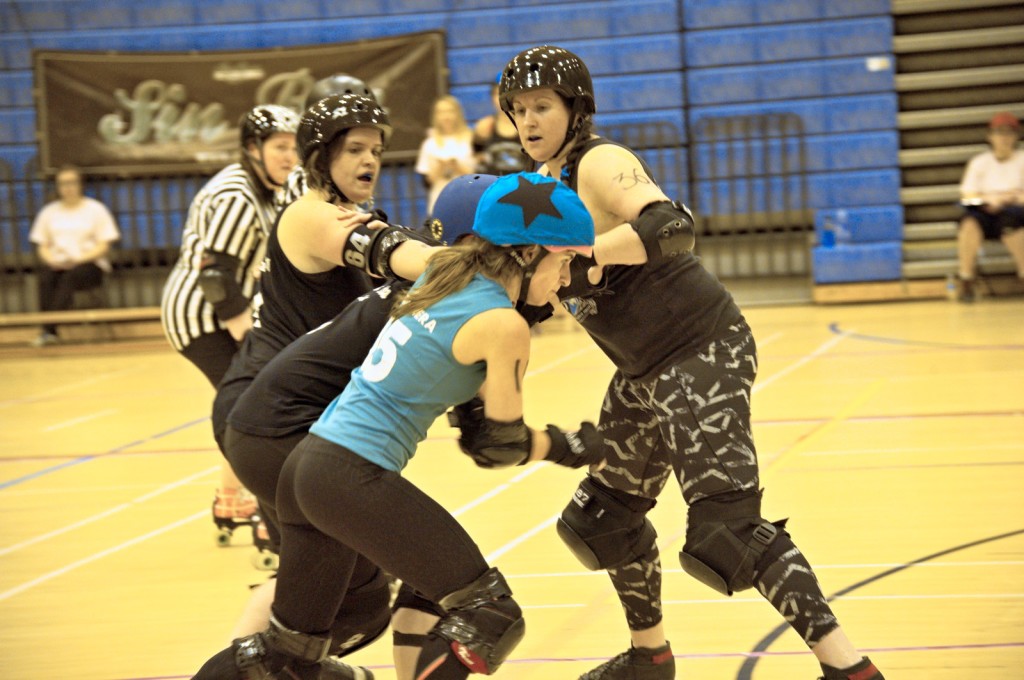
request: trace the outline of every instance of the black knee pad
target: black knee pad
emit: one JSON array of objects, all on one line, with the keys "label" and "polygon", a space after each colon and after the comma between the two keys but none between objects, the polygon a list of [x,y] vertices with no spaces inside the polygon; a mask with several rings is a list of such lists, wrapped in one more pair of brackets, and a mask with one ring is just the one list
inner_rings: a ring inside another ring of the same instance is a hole
[{"label": "black knee pad", "polygon": [[769,522],[760,516],[761,493],[751,491],[723,494],[703,499],[690,506],[688,517],[687,538],[680,555],[681,567],[689,574],[722,594],[729,595],[753,587],[755,574],[762,570],[765,556],[782,535],[788,536],[784,530],[786,520]]},{"label": "black knee pad", "polygon": [[511,591],[497,568],[490,568],[484,574],[467,586],[444,597],[440,603],[446,612],[431,631],[430,636],[443,638],[451,643],[450,648],[458,660],[472,672],[489,675],[494,673],[519,643],[525,634],[525,622],[520,608],[511,596]]},{"label": "black knee pad", "polygon": [[385,633],[390,623],[390,589],[386,578],[382,572],[367,584],[347,593],[331,630],[332,643],[330,649],[330,655],[344,656],[369,645]]},{"label": "black knee pad", "polygon": [[634,561],[650,553],[654,547],[657,534],[646,514],[655,505],[656,501],[614,490],[587,476],[581,483],[555,525],[558,535],[585,567],[591,570],[616,568]]}]

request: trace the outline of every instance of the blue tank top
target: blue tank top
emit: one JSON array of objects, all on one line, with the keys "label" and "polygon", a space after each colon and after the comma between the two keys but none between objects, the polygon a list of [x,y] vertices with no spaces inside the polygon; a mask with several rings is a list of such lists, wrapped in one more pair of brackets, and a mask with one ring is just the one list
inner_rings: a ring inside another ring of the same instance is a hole
[{"label": "blue tank top", "polygon": [[505,289],[497,283],[479,274],[464,288],[416,314],[389,320],[362,365],[354,370],[346,389],[330,403],[309,432],[344,447],[388,470],[401,471],[412,457],[434,420],[451,406],[468,400],[478,393],[486,374],[485,362],[466,365],[459,363],[452,354],[452,343],[456,334],[469,319],[493,308],[513,308]]}]

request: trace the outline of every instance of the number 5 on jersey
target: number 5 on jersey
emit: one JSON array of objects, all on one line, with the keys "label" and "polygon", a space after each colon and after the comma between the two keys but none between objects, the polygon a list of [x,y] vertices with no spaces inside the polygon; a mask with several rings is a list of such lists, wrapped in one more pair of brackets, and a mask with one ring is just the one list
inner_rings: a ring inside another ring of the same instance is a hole
[{"label": "number 5 on jersey", "polygon": [[362,366],[363,377],[370,382],[380,382],[390,373],[397,359],[398,347],[406,345],[412,334],[410,330],[398,320],[393,319],[388,322],[375,342]]}]

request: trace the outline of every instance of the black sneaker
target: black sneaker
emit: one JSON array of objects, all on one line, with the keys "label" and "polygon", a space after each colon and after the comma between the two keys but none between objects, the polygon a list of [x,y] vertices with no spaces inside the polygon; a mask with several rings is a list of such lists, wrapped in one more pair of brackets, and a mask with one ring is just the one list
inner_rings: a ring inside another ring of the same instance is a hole
[{"label": "black sneaker", "polygon": [[669,643],[665,645],[656,649],[638,648],[631,648],[599,666],[580,676],[579,680],[675,680],[675,662]]},{"label": "black sneaker", "polygon": [[822,664],[822,668],[825,674],[817,680],[884,680],[884,677],[878,669],[873,664],[868,657],[863,657],[861,661],[853,666],[843,669],[838,669]]}]

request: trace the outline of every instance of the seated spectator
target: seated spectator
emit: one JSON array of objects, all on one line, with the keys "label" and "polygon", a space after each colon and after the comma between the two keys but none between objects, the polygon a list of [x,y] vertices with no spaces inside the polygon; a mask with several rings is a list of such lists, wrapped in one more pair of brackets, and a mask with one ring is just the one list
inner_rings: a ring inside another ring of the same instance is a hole
[{"label": "seated spectator", "polygon": [[432,114],[431,126],[420,148],[415,169],[423,177],[428,189],[427,212],[432,212],[434,203],[443,188],[454,178],[474,172],[476,165],[472,143],[472,133],[465,120],[463,109],[458,99],[451,95],[443,95],[435,101]]},{"label": "seated spectator", "polygon": [[[45,205],[35,219],[29,235],[30,241],[35,244],[42,264],[38,277],[39,305],[41,311],[67,310],[73,307],[73,296],[76,291],[91,290],[103,285],[104,274],[112,269],[106,256],[111,243],[119,239],[120,235],[112,214],[100,201],[84,195],[81,171],[74,167],[66,166],[58,170],[55,181],[58,199]],[[33,345],[40,346],[57,343],[58,339],[56,325],[44,323],[41,335],[33,341]]]},{"label": "seated spectator", "polygon": [[494,112],[478,120],[473,130],[473,144],[478,163],[477,172],[485,174],[502,175],[532,170],[533,162],[523,151],[516,126],[501,109],[498,97],[498,85],[501,76],[499,72],[498,79],[491,85],[491,99]]},{"label": "seated spectator", "polygon": [[960,185],[961,201],[965,210],[958,233],[958,256],[959,268],[957,299],[964,302],[974,301],[976,295],[975,284],[978,252],[984,240],[1002,241],[1013,257],[1019,278],[1024,280],[1024,153],[1016,148],[1019,137],[1020,121],[1010,112],[1000,112],[991,118],[987,139],[991,149],[972,158],[967,165]]}]

